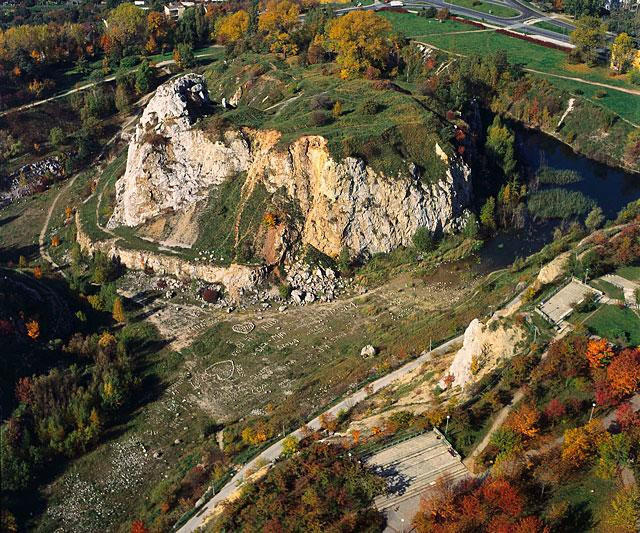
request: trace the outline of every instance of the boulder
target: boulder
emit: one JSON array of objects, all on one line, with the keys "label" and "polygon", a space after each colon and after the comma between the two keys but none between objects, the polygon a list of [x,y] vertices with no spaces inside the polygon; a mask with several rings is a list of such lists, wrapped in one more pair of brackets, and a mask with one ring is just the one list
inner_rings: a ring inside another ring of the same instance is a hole
[{"label": "boulder", "polygon": [[377,352],[376,348],[372,345],[367,345],[362,348],[360,353],[362,357],[367,358],[375,356]]}]

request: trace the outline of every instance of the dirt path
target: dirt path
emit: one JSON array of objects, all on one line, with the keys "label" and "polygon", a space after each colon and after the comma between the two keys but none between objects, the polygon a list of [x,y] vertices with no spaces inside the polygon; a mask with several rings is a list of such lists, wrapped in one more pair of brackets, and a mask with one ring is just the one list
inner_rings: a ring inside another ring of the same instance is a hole
[{"label": "dirt path", "polygon": [[[600,87],[629,94],[636,96],[640,96],[640,90],[625,88],[604,83],[586,80],[581,78],[551,73],[535,69],[525,67],[521,70],[532,73],[580,83],[588,85]],[[431,43],[415,40],[414,42],[457,57],[468,57],[465,55],[435,46]],[[640,127],[632,122],[624,120],[635,127]],[[464,32],[467,33],[477,33],[473,31]],[[481,31],[489,31],[487,30],[478,30]]]},{"label": "dirt path", "polygon": [[[53,101],[63,98],[75,93],[81,92],[116,79],[116,75],[112,75],[100,80],[89,83],[50,97],[0,112],[0,117],[14,112],[18,112],[27,110],[44,104]],[[155,65],[156,68],[160,68],[175,63],[173,59],[162,61]],[[196,54],[195,58],[201,58],[210,56],[214,53],[205,53],[201,54]],[[135,72],[139,68],[134,68],[127,73]],[[223,47],[220,45],[210,45],[213,47]]]}]

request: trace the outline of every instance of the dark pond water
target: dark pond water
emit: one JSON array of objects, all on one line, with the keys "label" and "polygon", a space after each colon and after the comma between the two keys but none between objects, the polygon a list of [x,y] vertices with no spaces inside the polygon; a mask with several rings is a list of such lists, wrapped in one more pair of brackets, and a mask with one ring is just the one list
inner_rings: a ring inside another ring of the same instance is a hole
[{"label": "dark pond water", "polygon": [[[602,208],[607,218],[613,218],[621,208],[631,201],[640,198],[640,176],[607,166],[575,153],[567,146],[551,137],[535,131],[522,128],[516,131],[517,151],[520,163],[525,177],[531,178],[543,165],[554,169],[566,169],[578,172],[582,178],[580,182],[563,186],[566,189],[579,191],[591,198]],[[489,240],[478,254],[479,267],[483,271],[495,270],[511,264],[516,257],[524,257],[536,252],[551,240],[554,228],[562,221],[554,220],[541,222],[530,221],[524,228],[501,233]]]}]

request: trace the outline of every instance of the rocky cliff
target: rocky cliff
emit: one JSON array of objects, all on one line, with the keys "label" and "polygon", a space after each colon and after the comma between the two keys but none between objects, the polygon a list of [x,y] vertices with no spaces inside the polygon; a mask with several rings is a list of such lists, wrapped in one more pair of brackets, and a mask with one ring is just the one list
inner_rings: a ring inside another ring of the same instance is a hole
[{"label": "rocky cliff", "polygon": [[326,138],[318,136],[303,136],[287,146],[281,146],[279,132],[243,128],[226,129],[214,135],[194,125],[202,110],[210,104],[204,80],[201,76],[190,74],[161,86],[145,110],[129,147],[126,172],[116,185],[116,207],[110,222],[111,227],[119,225],[136,226],[162,214],[185,211],[196,202],[206,198],[210,189],[241,174],[246,176],[241,195],[246,199],[259,183],[270,193],[282,191],[299,206],[302,217],[300,232],[302,241],[329,255],[336,256],[345,245],[354,254],[387,252],[400,245],[409,245],[417,228],[426,227],[435,231],[453,231],[462,223],[464,209],[471,197],[470,170],[460,158],[448,155],[438,144],[435,149],[447,168],[437,183],[427,183],[420,179],[419,172],[409,163],[403,176],[387,176],[376,172],[359,159],[348,158],[338,161],[331,156]]}]

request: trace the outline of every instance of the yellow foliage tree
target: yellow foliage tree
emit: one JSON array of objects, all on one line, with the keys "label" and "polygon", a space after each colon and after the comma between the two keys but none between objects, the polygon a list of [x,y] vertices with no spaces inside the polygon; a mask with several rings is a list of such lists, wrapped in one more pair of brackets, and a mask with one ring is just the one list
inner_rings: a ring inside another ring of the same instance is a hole
[{"label": "yellow foliage tree", "polygon": [[218,41],[223,44],[236,42],[244,36],[248,30],[250,18],[248,13],[242,9],[220,19],[215,30],[215,36]]},{"label": "yellow foliage tree", "polygon": [[362,73],[369,67],[383,69],[385,60],[391,51],[392,43],[390,38],[391,24],[385,19],[369,11],[353,11],[334,20],[329,24],[327,44],[330,50],[337,54],[336,62],[341,67],[341,77],[346,78]]},{"label": "yellow foliage tree", "polygon": [[291,31],[298,23],[299,10],[299,6],[289,0],[270,0],[267,4],[265,12],[259,16],[258,27],[260,31],[266,34],[266,38],[270,45],[271,51],[275,53],[282,53],[285,57],[297,54],[297,46],[293,43],[290,35]]},{"label": "yellow foliage tree", "polygon": [[534,437],[538,432],[538,428],[534,427],[540,418],[540,412],[535,407],[524,404],[517,409],[512,415],[509,421],[508,425],[515,431],[526,437]]},{"label": "yellow foliage tree", "polygon": [[603,427],[600,421],[596,419],[581,427],[566,430],[564,436],[563,447],[561,455],[562,460],[576,468],[583,466],[593,455],[600,441],[600,437],[604,431]]},{"label": "yellow foliage tree", "polygon": [[102,334],[99,340],[99,346],[103,348],[105,348],[111,345],[115,345],[116,341],[116,340],[115,336],[108,331],[105,330]]},{"label": "yellow foliage tree", "polygon": [[298,440],[293,436],[291,435],[283,439],[282,446],[282,456],[288,457],[292,455],[297,452],[298,446]]},{"label": "yellow foliage tree", "polygon": [[115,321],[119,323],[123,323],[126,322],[126,316],[124,310],[123,304],[121,298],[117,297],[114,301],[112,312],[112,316]]},{"label": "yellow foliage tree", "polygon": [[624,73],[632,62],[636,51],[634,47],[633,39],[626,33],[622,32],[616,37],[611,46],[611,69],[615,72],[620,73]]}]

